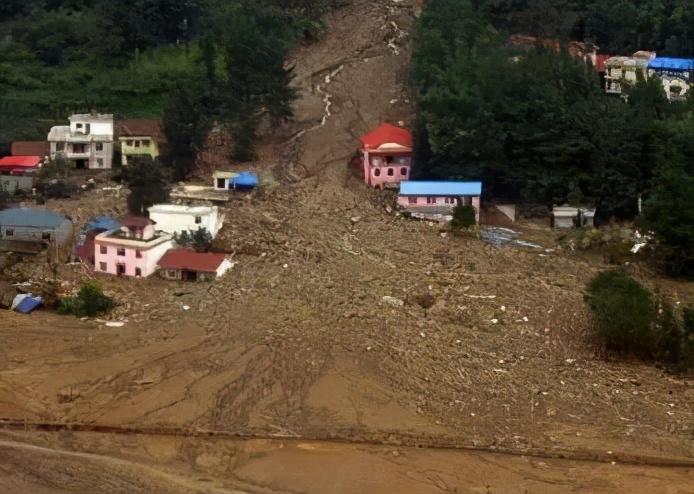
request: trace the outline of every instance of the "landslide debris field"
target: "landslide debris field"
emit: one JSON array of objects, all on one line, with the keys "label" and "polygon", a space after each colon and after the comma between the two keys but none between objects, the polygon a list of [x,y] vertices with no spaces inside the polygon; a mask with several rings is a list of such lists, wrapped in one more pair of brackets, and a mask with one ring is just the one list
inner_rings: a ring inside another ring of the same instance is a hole
[{"label": "landslide debris field", "polygon": [[[594,347],[582,291],[587,280],[605,266],[558,251],[496,248],[476,239],[443,237],[437,226],[404,220],[388,211],[389,194],[370,191],[348,173],[346,163],[357,144],[357,137],[383,120],[409,122],[412,110],[406,89],[411,29],[420,8],[414,1],[375,2],[354,0],[328,17],[326,37],[319,43],[299,49],[292,60],[302,97],[297,103],[297,120],[263,142],[258,167],[265,185],[259,192],[225,207],[226,223],[214,245],[230,253],[237,264],[226,277],[213,284],[180,284],[158,280],[97,279],[120,304],[108,319],[126,322],[122,328],[107,328],[102,320],[79,320],[42,311],[28,316],[0,312],[0,418],[16,421],[187,431],[211,430],[268,438],[338,439],[415,446],[451,445],[522,452],[574,452],[608,461],[625,454],[647,458],[690,458],[694,456],[694,382],[645,364],[607,361]],[[238,462],[204,457],[205,445],[193,439],[143,439],[66,433],[54,435],[7,436],[0,445],[0,468],[15,473],[6,480],[39,492],[57,492],[61,481],[35,467],[42,461],[55,466],[53,452],[30,448],[38,446],[111,455],[132,448],[156,448],[159,441],[183,441],[109,464],[111,473],[122,480],[138,474],[162,483],[122,491],[208,492],[203,482],[175,474],[178,462],[197,475],[219,478],[237,471]],[[293,484],[279,458],[282,448],[272,441],[231,446],[251,461],[248,486],[225,484],[217,492],[390,492],[367,482],[320,489]],[[484,492],[484,484],[459,484],[430,465],[437,453],[412,452],[407,462],[391,456],[391,450],[369,449],[366,453],[391,465],[395,477],[410,475],[410,468],[429,479],[410,478],[413,492]],[[125,213],[124,192],[97,190],[76,199],[49,202],[48,206],[69,213],[79,222],[97,213]],[[319,446],[311,457],[324,469],[336,468],[344,453],[356,470],[359,446]],[[536,492],[565,492],[570,485],[589,492],[618,492],[608,477],[592,485],[549,479],[542,473]],[[97,471],[102,458],[71,456],[64,466],[77,483],[82,472]],[[49,277],[45,264],[21,264],[5,271],[7,276],[38,281]],[[81,264],[59,268],[65,291],[94,275]],[[530,460],[506,459],[508,485],[534,475]],[[474,472],[500,470],[501,459],[455,457]],[[286,462],[301,470],[308,452],[288,443]],[[690,287],[669,282],[667,289],[683,303],[692,296]],[[661,475],[677,475],[685,493],[692,473],[678,469]],[[166,462],[166,473],[150,465]]]}]

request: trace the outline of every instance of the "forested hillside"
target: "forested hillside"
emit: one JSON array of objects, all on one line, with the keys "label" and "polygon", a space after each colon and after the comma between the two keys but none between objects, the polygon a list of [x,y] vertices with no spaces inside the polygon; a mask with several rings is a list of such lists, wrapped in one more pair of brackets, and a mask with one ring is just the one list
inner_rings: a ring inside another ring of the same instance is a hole
[{"label": "forested hillside", "polygon": [[694,197],[694,100],[669,103],[658,79],[641,80],[630,90],[628,102],[603,93],[597,72],[590,65],[570,56],[566,48],[559,53],[541,46],[522,52],[506,43],[510,33],[579,38],[593,35],[596,42],[627,54],[636,49],[671,50],[672,54],[683,54],[683,46],[692,46],[694,33],[687,30],[690,21],[677,21],[693,14],[694,9],[680,10],[688,2],[669,2],[680,7],[653,14],[648,2],[620,2],[637,7],[638,16],[628,15],[634,9],[625,7],[620,15],[610,4],[598,3],[549,1],[509,2],[453,0],[431,0],[420,21],[412,78],[418,101],[416,140],[418,172],[421,177],[455,177],[484,180],[489,197],[549,206],[564,203],[597,205],[599,219],[633,218],[638,214],[639,196],[645,200],[645,220],[668,246],[670,268],[677,272],[693,269],[691,246],[694,241],[694,218],[683,197]]},{"label": "forested hillside", "polygon": [[[317,0],[52,0],[7,0],[0,3],[0,143],[5,144],[14,139],[44,138],[50,123],[64,119],[69,113],[93,109],[134,117],[160,116],[169,101],[169,93],[176,87],[192,88],[213,83],[221,90],[206,92],[207,97],[227,96],[224,101],[208,101],[208,108],[222,109],[229,113],[241,111],[237,101],[245,101],[244,112],[266,106],[276,114],[286,115],[286,100],[293,95],[285,88],[290,76],[282,69],[286,51],[298,41],[316,35],[320,29],[319,17],[333,2]],[[229,74],[242,80],[228,80]]]}]

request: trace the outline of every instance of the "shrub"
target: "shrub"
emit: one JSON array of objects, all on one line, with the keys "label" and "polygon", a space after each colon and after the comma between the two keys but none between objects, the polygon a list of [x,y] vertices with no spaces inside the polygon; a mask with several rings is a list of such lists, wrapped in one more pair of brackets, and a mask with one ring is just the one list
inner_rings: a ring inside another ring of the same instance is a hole
[{"label": "shrub", "polygon": [[80,317],[92,317],[109,312],[115,305],[113,299],[105,295],[99,286],[90,282],[83,284],[76,297],[65,298],[60,301],[58,307],[58,312],[62,314],[71,314]]},{"label": "shrub", "polygon": [[621,352],[635,353],[640,356],[649,358],[654,356],[657,344],[652,328],[656,315],[656,308],[650,292],[634,280],[625,272],[619,270],[600,273],[590,281],[587,287],[586,300],[596,318],[598,334],[609,349]]},{"label": "shrub", "polygon": [[453,211],[453,218],[450,224],[452,230],[457,231],[475,226],[477,224],[475,207],[470,206],[457,205]]},{"label": "shrub", "polygon": [[180,235],[176,235],[175,238],[179,245],[192,248],[197,252],[207,252],[213,242],[213,238],[210,232],[205,227],[201,227],[196,230],[183,231]]}]

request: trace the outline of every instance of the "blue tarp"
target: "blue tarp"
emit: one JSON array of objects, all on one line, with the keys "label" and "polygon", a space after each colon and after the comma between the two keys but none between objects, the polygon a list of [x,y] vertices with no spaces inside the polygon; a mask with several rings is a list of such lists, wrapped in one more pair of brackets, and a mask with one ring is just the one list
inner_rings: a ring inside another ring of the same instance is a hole
[{"label": "blue tarp", "polygon": [[648,68],[655,70],[678,71],[689,71],[694,70],[694,59],[693,59],[663,57],[657,57],[650,61]]},{"label": "blue tarp", "polygon": [[30,313],[38,308],[43,304],[43,300],[40,296],[34,297],[30,295],[22,300],[17,306],[14,310],[20,313],[26,314]]},{"label": "blue tarp", "polygon": [[258,186],[259,180],[257,174],[248,171],[240,172],[240,173],[231,179],[232,184],[236,188],[254,188]]},{"label": "blue tarp", "polygon": [[435,196],[439,197],[446,196],[480,196],[482,191],[482,182],[444,181],[404,181],[400,183],[400,195],[408,196]]},{"label": "blue tarp", "polygon": [[107,231],[116,229],[120,229],[121,225],[119,221],[113,218],[106,216],[99,216],[90,219],[85,228],[85,232],[94,231]]}]

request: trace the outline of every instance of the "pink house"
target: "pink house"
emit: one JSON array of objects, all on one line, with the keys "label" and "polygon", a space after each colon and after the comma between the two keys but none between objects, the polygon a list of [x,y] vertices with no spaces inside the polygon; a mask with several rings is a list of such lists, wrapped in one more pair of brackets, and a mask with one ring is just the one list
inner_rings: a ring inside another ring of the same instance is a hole
[{"label": "pink house", "polygon": [[377,129],[361,138],[361,146],[351,164],[356,173],[371,187],[380,188],[396,188],[401,181],[409,180],[412,164],[412,137],[410,132],[406,129],[389,124],[383,124]]},{"label": "pink house", "polygon": [[472,206],[475,210],[477,220],[479,223],[480,203],[482,188],[482,182],[444,181],[405,181],[400,184],[400,191],[397,201],[399,207],[414,217],[430,218],[434,219],[443,218],[449,219],[456,205]]},{"label": "pink house", "polygon": [[94,238],[95,254],[95,268],[97,272],[121,276],[147,277],[155,272],[159,261],[166,252],[173,247],[173,237],[169,234],[156,231],[154,222],[147,218],[141,217],[127,217],[120,220],[121,228],[102,233]]}]

